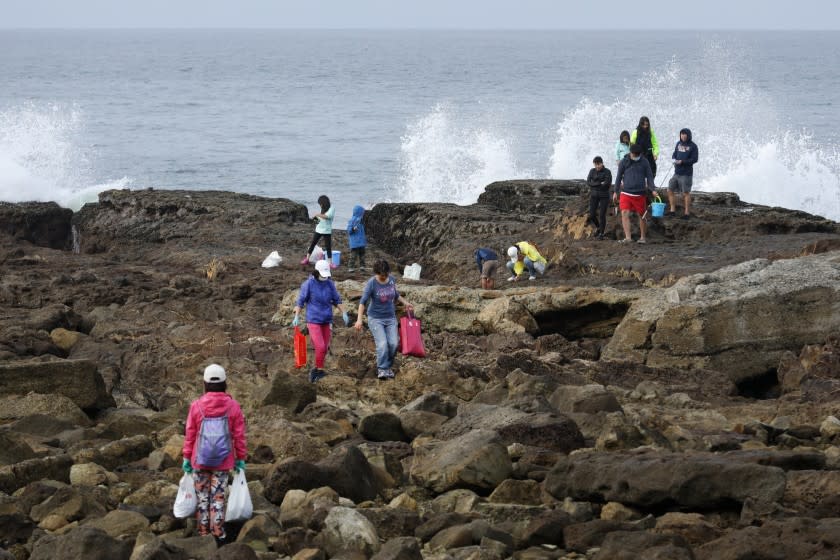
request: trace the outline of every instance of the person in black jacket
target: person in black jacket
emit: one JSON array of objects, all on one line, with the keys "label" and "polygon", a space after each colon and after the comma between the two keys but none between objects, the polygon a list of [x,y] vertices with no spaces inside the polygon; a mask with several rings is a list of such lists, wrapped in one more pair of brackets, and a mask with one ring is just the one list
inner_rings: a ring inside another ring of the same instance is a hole
[{"label": "person in black jacket", "polygon": [[[595,167],[590,170],[587,179],[587,184],[590,188],[589,212],[588,221],[596,226],[598,239],[603,241],[606,224],[606,217],[612,179],[611,171],[605,167],[601,156],[597,156],[592,160]],[[596,218],[596,210],[599,212]]]},{"label": "person in black jacket", "polygon": [[676,198],[675,194],[680,192],[683,194],[684,210],[683,219],[688,219],[690,215],[691,191],[693,180],[693,166],[698,160],[699,153],[697,145],[692,140],[691,129],[685,128],[680,131],[680,138],[675,147],[672,157],[674,168],[674,176],[670,179],[668,187],[669,215],[676,215]]}]

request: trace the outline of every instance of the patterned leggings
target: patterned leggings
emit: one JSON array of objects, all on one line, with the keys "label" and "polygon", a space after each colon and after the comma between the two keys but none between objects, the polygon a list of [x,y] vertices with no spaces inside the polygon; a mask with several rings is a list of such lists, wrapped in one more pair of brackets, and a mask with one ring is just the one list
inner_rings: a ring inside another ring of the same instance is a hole
[{"label": "patterned leggings", "polygon": [[217,471],[195,470],[194,476],[196,496],[198,501],[196,515],[198,532],[201,537],[210,534],[217,538],[226,538],[224,525],[225,517],[225,491],[228,481],[229,475],[228,471]]}]

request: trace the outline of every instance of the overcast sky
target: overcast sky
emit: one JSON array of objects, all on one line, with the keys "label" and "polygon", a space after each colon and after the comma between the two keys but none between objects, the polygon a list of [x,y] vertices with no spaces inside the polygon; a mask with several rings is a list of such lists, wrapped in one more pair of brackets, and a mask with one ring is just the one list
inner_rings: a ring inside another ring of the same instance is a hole
[{"label": "overcast sky", "polygon": [[417,28],[466,29],[840,29],[840,3],[836,0],[798,0],[794,2],[775,0],[645,0],[633,3],[621,0],[226,0],[0,0],[0,28],[339,28],[394,29]]}]

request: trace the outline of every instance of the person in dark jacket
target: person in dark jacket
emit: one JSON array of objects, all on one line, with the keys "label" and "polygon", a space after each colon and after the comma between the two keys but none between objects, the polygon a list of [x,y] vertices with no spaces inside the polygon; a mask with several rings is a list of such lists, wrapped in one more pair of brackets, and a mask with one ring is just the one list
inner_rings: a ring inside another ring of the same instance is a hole
[{"label": "person in dark jacket", "polygon": [[[590,170],[587,179],[587,184],[590,188],[589,210],[588,221],[596,226],[598,239],[603,241],[605,232],[607,208],[609,204],[609,195],[612,182],[612,175],[610,170],[605,167],[601,156],[597,156],[592,160],[595,167]],[[599,213],[596,218],[596,211]]]},{"label": "person in dark jacket", "polygon": [[330,263],[326,260],[319,260],[316,265],[311,277],[302,283],[299,295],[294,308],[294,318],[291,326],[298,326],[300,321],[300,313],[303,307],[307,306],[306,320],[309,333],[315,352],[315,367],[310,371],[309,382],[314,383],[323,378],[326,374],[323,370],[326,354],[330,345],[332,331],[333,313],[332,309],[335,305],[341,312],[345,326],[349,326],[349,318],[336,287],[331,278]]},{"label": "person in dark jacket", "polygon": [[633,144],[629,153],[620,164],[615,179],[615,190],[613,194],[614,199],[618,198],[625,238],[618,241],[622,243],[628,243],[632,241],[630,221],[630,213],[635,212],[639,217],[640,238],[638,243],[646,243],[646,224],[644,218],[647,208],[647,196],[654,191],[654,178],[648,161],[642,154],[643,150],[639,145]]},{"label": "person in dark jacket", "polygon": [[482,289],[494,289],[495,281],[495,276],[499,263],[497,254],[492,249],[486,248],[479,248],[474,251],[474,256],[480,275],[480,284]]},{"label": "person in dark jacket", "polygon": [[688,219],[690,215],[691,191],[693,180],[693,166],[698,160],[699,153],[697,145],[692,140],[692,134],[690,129],[684,127],[680,132],[680,138],[675,147],[672,157],[674,168],[674,176],[670,179],[668,187],[669,215],[674,216],[676,212],[676,193],[682,193],[684,210],[683,219]]},{"label": "person in dark jacket", "polygon": [[356,205],[353,209],[353,214],[347,225],[348,240],[351,253],[349,268],[349,272],[354,272],[357,265],[360,270],[365,270],[366,235],[363,220],[365,210],[362,206]]}]

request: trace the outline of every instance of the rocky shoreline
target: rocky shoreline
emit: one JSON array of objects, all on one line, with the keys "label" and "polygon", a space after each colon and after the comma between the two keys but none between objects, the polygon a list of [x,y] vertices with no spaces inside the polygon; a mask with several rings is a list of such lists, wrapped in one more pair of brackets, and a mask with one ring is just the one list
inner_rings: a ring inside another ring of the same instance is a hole
[{"label": "rocky shoreline", "polygon": [[[371,336],[336,327],[325,379],[313,386],[293,364],[290,328],[295,292],[307,273],[296,264],[312,228],[305,206],[286,200],[210,191],[108,191],[76,213],[49,203],[0,204],[0,440],[0,558],[217,559],[341,558],[416,559],[831,559],[840,548],[840,224],[807,213],[744,203],[731,193],[697,193],[693,220],[653,220],[647,246],[598,241],[586,220],[587,188],[579,181],[506,181],[489,185],[476,204],[379,204],[365,214],[370,258],[386,257],[397,271],[416,261],[424,266],[421,281],[397,280],[423,322],[428,358],[398,358],[396,381],[376,381]],[[187,406],[201,392],[201,369],[210,362],[224,364],[248,422],[248,477],[256,516],[230,528],[231,545],[196,536],[193,522],[172,517]],[[538,243],[551,263],[545,276],[527,285],[506,283],[500,271],[496,290],[481,290],[471,252],[480,245],[503,249],[524,238]],[[354,310],[366,275],[338,268],[334,275],[340,292]],[[262,269],[259,264],[274,249],[286,258],[278,268]],[[344,231],[338,231],[333,246],[346,250]],[[620,226],[612,215],[606,233],[614,237]]]}]

